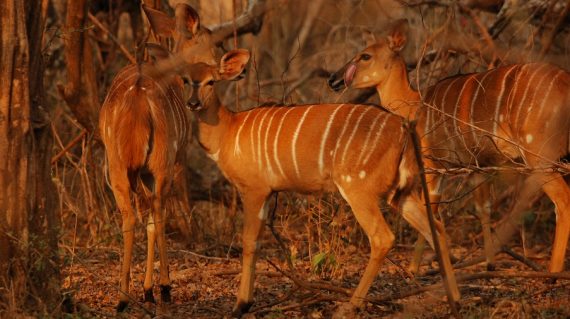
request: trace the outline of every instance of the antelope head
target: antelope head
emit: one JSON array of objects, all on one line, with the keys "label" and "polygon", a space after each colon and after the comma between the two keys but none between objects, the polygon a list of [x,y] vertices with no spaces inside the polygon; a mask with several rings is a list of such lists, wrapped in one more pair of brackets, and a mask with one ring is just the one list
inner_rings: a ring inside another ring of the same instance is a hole
[{"label": "antelope head", "polygon": [[363,36],[366,43],[366,49],[360,52],[345,65],[340,69],[329,77],[328,82],[329,87],[335,91],[339,91],[347,87],[362,88],[376,87],[382,84],[388,77],[396,59],[400,59],[400,52],[405,46],[407,38],[406,37],[408,25],[407,20],[402,19],[397,21],[390,31],[388,36],[378,39],[370,32],[365,32]]},{"label": "antelope head", "polygon": [[245,68],[250,57],[249,51],[242,49],[235,49],[226,53],[221,59],[218,66],[204,63],[197,63],[190,65],[185,73],[182,77],[184,82],[184,98],[188,107],[193,111],[199,111],[208,108],[217,99],[214,88],[214,84],[219,81],[226,80],[238,80],[243,78]]}]

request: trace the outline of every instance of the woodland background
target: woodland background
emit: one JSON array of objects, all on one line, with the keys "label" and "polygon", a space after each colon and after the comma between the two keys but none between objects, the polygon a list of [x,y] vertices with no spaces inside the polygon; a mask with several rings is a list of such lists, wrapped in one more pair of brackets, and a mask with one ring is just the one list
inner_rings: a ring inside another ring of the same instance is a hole
[{"label": "woodland background", "polygon": [[[0,5],[0,185],[0,317],[112,317],[117,293],[121,246],[120,216],[105,177],[104,151],[96,133],[98,111],[114,75],[134,56],[137,45],[147,32],[139,1],[115,0],[4,0]],[[404,53],[414,88],[423,89],[446,76],[482,70],[515,62],[548,61],[570,70],[570,1],[562,0],[433,0],[342,0],[267,0],[254,2],[263,9],[251,13],[256,17],[254,32],[226,39],[224,49],[232,49],[236,44],[254,53],[246,79],[216,88],[224,103],[239,112],[267,102],[304,103],[357,101],[380,103],[374,91],[347,90],[338,95],[327,88],[326,78],[365,46],[360,34],[368,29],[380,37],[393,20],[404,17],[411,23],[409,41]],[[252,310],[257,317],[328,317],[336,304],[348,297],[325,286],[355,287],[368,257],[368,243],[346,204],[337,196],[329,194],[306,196],[281,194],[276,207],[275,228],[282,239],[283,246],[266,230],[258,265],[257,302]],[[171,224],[168,230],[174,305],[173,317],[222,317],[228,314],[237,291],[241,237],[241,206],[236,192],[194,142],[189,147],[188,208],[172,201],[169,206]],[[462,283],[461,314],[467,317],[519,318],[526,317],[563,318],[570,315],[570,289],[566,280],[550,285],[543,279],[497,278]],[[385,214],[397,237],[397,246],[388,256],[370,294],[374,296],[393,296],[395,300],[370,303],[362,317],[447,317],[449,312],[440,289],[405,298],[393,294],[440,280],[435,276],[411,279],[404,269],[410,260],[416,233],[396,214],[386,208]],[[442,212],[456,257],[467,258],[481,254],[482,239],[463,174],[452,177],[445,194],[448,203]],[[553,205],[547,198],[537,198],[518,236],[512,242],[512,249],[541,266],[547,265],[554,228]],[[190,0],[205,26],[229,25],[255,3],[251,0]],[[517,179],[511,175],[487,173],[489,179],[495,181],[492,195],[494,224],[508,212]],[[141,296],[145,243],[143,223],[138,223],[133,272],[136,300]],[[528,266],[502,254],[498,269],[528,270]],[[295,272],[303,281],[294,283],[287,275],[286,255],[292,258]],[[172,15],[168,0],[148,1]],[[128,316],[143,316],[146,311],[135,304]],[[465,271],[475,274],[483,268],[472,267]],[[432,268],[429,257],[422,269]]]}]

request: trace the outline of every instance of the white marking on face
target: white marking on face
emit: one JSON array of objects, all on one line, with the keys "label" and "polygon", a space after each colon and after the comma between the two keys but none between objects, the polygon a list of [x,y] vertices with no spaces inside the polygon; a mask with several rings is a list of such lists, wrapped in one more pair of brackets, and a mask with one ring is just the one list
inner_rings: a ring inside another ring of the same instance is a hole
[{"label": "white marking on face", "polygon": [[311,105],[305,110],[297,126],[293,136],[292,147],[292,158],[296,174],[298,178],[301,178],[297,160],[296,147],[296,145],[302,125],[305,120],[307,115],[311,109],[314,105]]},{"label": "white marking on face", "polygon": [[526,135],[526,140],[527,144],[528,144],[532,143],[533,139],[533,135],[529,134]]},{"label": "white marking on face", "polygon": [[362,169],[359,173],[359,177],[360,179],[364,179],[366,176],[366,172],[363,170]]},{"label": "white marking on face", "polygon": [[336,115],[338,111],[344,104],[341,104],[332,112],[327,123],[325,130],[321,139],[319,154],[318,160],[319,172],[322,176],[324,169],[324,154],[326,143],[332,123],[333,123]]}]

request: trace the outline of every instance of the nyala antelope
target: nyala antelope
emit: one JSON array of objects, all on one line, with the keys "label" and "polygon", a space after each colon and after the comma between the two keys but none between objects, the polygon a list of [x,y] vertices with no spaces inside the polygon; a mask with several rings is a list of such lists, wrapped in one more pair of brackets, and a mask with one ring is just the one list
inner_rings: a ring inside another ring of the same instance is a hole
[{"label": "nyala antelope", "polygon": [[[359,53],[329,79],[329,86],[337,91],[345,87],[361,88],[376,87],[383,106],[406,118],[417,119],[419,132],[422,136],[422,147],[427,155],[426,166],[432,168],[458,167],[464,165],[495,166],[518,161],[536,170],[526,178],[520,193],[528,195],[531,190],[541,188],[554,203],[556,214],[556,228],[549,271],[558,272],[563,270],[570,229],[570,190],[560,173],[542,170],[554,166],[562,167],[558,160],[570,153],[570,75],[567,71],[546,63],[517,64],[498,68],[484,72],[450,77],[428,88],[421,105],[419,93],[410,87],[405,63],[400,53],[406,42],[407,21],[401,20],[391,31],[388,37],[370,41],[367,48]],[[511,223],[504,223],[492,243],[490,231],[487,226],[485,248],[488,263],[492,261],[492,257],[517,228]],[[520,194],[513,210],[515,214],[524,210],[529,201]],[[438,176],[430,186],[430,193],[438,196]],[[484,226],[489,224],[488,207],[482,210]]]},{"label": "nyala antelope", "polygon": [[[131,203],[131,191],[136,194],[137,210],[141,210],[143,203],[149,203],[151,211],[147,219],[147,258],[144,285],[144,300],[148,303],[154,303],[153,288],[153,267],[155,243],[157,243],[160,262],[160,273],[161,301],[166,304],[171,300],[165,227],[164,200],[171,190],[177,165],[183,162],[184,147],[191,134],[191,128],[184,100],[182,77],[174,74],[156,72],[154,63],[169,62],[170,52],[157,45],[150,44],[147,48],[154,61],[130,65],[119,71],[110,87],[100,113],[99,127],[105,149],[111,186],[118,208],[122,216],[122,228],[124,244],[123,258],[120,276],[120,292],[117,310],[122,311],[128,306],[129,298],[130,266],[131,262],[136,218]],[[176,19],[172,19],[163,13],[143,6],[154,32],[160,35],[175,38],[175,53],[191,50],[191,55],[184,55],[184,62],[189,63],[202,62],[215,64],[214,47],[209,30],[200,27],[199,17],[192,7],[179,3],[176,7]]]},{"label": "nyala antelope", "polygon": [[[379,108],[365,105],[333,104],[262,107],[239,113],[230,112],[220,101],[214,91],[214,84],[219,81],[234,79],[240,75],[249,59],[249,52],[245,50],[233,50],[223,56],[218,67],[201,63],[190,66],[185,74],[186,89],[185,101],[194,112],[198,122],[200,144],[225,175],[236,187],[241,195],[244,209],[243,252],[243,266],[240,286],[233,314],[240,317],[252,305],[257,242],[268,213],[267,198],[275,191],[293,191],[304,193],[327,191],[338,191],[351,207],[357,220],[368,236],[371,248],[370,259],[360,282],[348,304],[342,308],[349,311],[363,305],[367,292],[378,272],[382,261],[394,242],[394,235],[384,219],[378,205],[379,197],[388,198],[391,205],[403,208],[405,219],[427,238],[431,238],[426,212],[419,193],[417,181],[418,168],[415,160],[411,138],[402,118]],[[439,226],[443,255],[448,257],[442,227]],[[450,259],[446,258],[445,266],[450,267]]]}]

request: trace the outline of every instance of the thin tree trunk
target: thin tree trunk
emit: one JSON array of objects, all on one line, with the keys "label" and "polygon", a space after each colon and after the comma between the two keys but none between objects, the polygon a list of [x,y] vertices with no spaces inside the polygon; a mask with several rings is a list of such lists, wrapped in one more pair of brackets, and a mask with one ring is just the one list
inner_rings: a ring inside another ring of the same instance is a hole
[{"label": "thin tree trunk", "polygon": [[49,131],[48,108],[44,103],[43,80],[43,66],[41,52],[42,38],[47,8],[47,0],[35,1],[8,0],[0,2],[0,208],[0,306],[4,305],[8,307],[8,313],[29,310],[52,314],[58,303],[59,279],[57,255],[57,220],[55,213],[49,165],[49,157],[52,141]]}]

